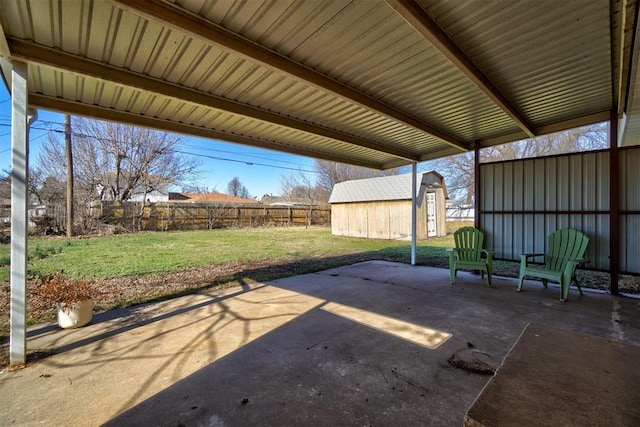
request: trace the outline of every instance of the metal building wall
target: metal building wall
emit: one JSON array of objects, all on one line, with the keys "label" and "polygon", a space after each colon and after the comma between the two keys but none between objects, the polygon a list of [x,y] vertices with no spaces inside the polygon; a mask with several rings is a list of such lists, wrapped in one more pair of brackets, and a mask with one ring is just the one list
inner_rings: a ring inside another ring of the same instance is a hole
[{"label": "metal building wall", "polygon": [[620,234],[620,269],[624,272],[640,272],[640,147],[635,146],[627,149],[619,149],[620,187],[620,216],[619,220]]},{"label": "metal building wall", "polygon": [[591,238],[586,256],[590,261],[589,268],[609,269],[609,228],[610,224],[609,191],[610,174],[609,150],[485,164],[480,164],[480,183],[481,187],[480,208],[480,227],[487,233],[486,247],[496,252],[496,257],[511,260],[518,260],[521,253],[544,253],[547,236],[555,230],[568,227],[581,230]]}]

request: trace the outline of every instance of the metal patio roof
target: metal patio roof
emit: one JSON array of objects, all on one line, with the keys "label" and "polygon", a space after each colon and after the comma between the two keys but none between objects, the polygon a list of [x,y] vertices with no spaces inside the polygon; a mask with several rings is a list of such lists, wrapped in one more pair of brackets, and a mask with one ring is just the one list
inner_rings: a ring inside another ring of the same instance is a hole
[{"label": "metal patio roof", "polygon": [[635,88],[637,49],[634,44],[638,24],[636,0],[513,1],[507,0],[356,0],[352,1],[234,0],[0,0],[0,64],[8,88],[12,61],[27,63],[30,106],[216,139],[375,168],[383,169],[472,150],[477,142],[486,146],[607,120],[612,113],[622,118],[627,113],[625,144],[637,144],[640,134]]}]

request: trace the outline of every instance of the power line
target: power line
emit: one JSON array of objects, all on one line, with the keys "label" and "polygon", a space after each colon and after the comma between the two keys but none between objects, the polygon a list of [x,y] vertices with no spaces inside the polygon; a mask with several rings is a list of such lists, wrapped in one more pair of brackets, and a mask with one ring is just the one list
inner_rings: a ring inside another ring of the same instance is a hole
[{"label": "power line", "polygon": [[250,166],[256,165],[257,166],[269,167],[278,169],[291,170],[312,173],[320,173],[313,170],[308,170],[304,169],[281,166],[265,164],[261,163],[251,162],[241,160],[224,158],[220,157],[201,154],[188,152],[179,150],[172,150],[173,152],[190,155],[209,158],[211,159],[225,161],[240,163],[243,163]]},{"label": "power line", "polygon": [[[243,163],[247,165],[253,165],[278,169],[298,171],[312,173],[318,173],[317,171],[313,170],[289,167],[256,162],[252,162],[216,156],[212,156],[203,154],[177,150],[171,150],[172,152],[185,154],[200,157],[204,157],[216,160],[239,163]],[[101,138],[94,136],[75,132],[71,132],[73,136],[85,138],[90,138],[103,141],[112,141],[112,139]],[[57,133],[64,133],[64,130],[33,127],[32,125],[31,129],[49,131]],[[244,155],[241,154],[220,150],[210,149],[213,151],[225,152],[231,154]],[[297,163],[278,160],[273,160],[284,163],[299,164]],[[33,140],[44,137],[46,134],[30,139]],[[259,156],[243,155],[249,157],[261,158]],[[0,124],[0,126],[9,126],[11,125],[6,125]],[[196,147],[190,146],[193,148],[199,148],[201,147]],[[56,122],[48,122],[52,124]],[[182,145],[186,146],[188,145],[184,144]]]},{"label": "power line", "polygon": [[208,147],[200,147],[187,144],[180,144],[181,146],[189,148],[208,151],[225,153],[230,154],[247,157],[284,163],[302,166],[308,166],[303,164],[295,162],[285,161],[286,160],[271,159],[253,155],[241,153],[225,150],[216,149]]},{"label": "power line", "polygon": [[[233,162],[272,168],[286,170],[290,170],[311,173],[319,173],[318,171],[306,169],[282,166],[257,162],[252,162],[218,156],[214,156],[178,150],[171,150],[174,152],[193,156],[209,158],[215,160]],[[275,159],[269,159],[259,156],[216,149],[209,147],[199,147],[183,143],[182,142],[181,146],[194,149],[225,153],[235,155],[295,165],[306,166],[299,163]],[[60,122],[38,119],[33,123],[42,123],[47,127],[37,127],[32,125],[30,129],[59,133],[64,133],[64,123]],[[101,140],[106,139],[71,131],[72,135],[77,137],[90,138]],[[63,128],[59,129],[52,128],[52,125],[60,126]],[[11,126],[10,124],[6,124],[0,123],[0,126]],[[43,137],[45,135],[40,135],[33,140]]]}]

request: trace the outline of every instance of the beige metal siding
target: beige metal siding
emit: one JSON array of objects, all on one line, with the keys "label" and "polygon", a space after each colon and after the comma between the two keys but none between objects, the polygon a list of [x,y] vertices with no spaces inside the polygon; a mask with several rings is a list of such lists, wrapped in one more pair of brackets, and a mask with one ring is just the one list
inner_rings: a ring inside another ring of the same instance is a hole
[{"label": "beige metal siding", "polygon": [[619,154],[620,178],[620,198],[621,202],[620,207],[622,214],[620,218],[620,267],[622,271],[635,272],[640,273],[640,148],[636,148],[620,150]]},{"label": "beige metal siding", "polygon": [[488,235],[487,246],[496,252],[496,257],[518,261],[520,253],[544,253],[546,246],[546,237],[555,230],[568,227],[579,229],[588,235],[591,239],[587,254],[591,262],[588,267],[608,269],[610,212],[609,207],[609,153],[605,151],[593,152],[481,165],[481,227]]}]

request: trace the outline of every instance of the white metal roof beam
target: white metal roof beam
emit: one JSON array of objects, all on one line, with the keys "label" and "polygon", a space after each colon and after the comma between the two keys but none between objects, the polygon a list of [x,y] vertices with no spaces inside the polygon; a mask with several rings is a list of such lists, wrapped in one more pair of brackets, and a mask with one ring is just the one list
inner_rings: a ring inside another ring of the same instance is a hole
[{"label": "white metal roof beam", "polygon": [[257,62],[272,69],[295,77],[323,90],[329,91],[341,97],[385,116],[438,138],[461,151],[469,151],[467,145],[433,126],[417,119],[363,93],[274,51],[243,37],[175,5],[159,0],[109,0],[119,7],[130,12],[186,33],[203,40],[216,44],[224,49],[233,51],[252,61]]},{"label": "white metal roof beam", "polygon": [[205,93],[136,73],[32,43],[21,39],[8,38],[8,43],[13,57],[32,62],[38,63],[107,81],[213,108],[313,134],[392,155],[406,160],[417,161],[419,156],[414,153],[354,136],[302,121]]},{"label": "white metal roof beam", "polygon": [[531,125],[521,113],[493,84],[442,29],[437,24],[415,0],[386,0],[388,4],[426,39],[430,43],[483,92],[530,137],[534,137],[536,133]]},{"label": "white metal roof beam", "polygon": [[81,116],[91,117],[97,119],[124,123],[171,132],[240,144],[298,155],[344,163],[375,169],[383,169],[383,165],[376,163],[368,162],[349,157],[338,156],[330,152],[315,149],[305,148],[281,142],[263,140],[247,136],[239,135],[183,123],[173,122],[167,120],[114,109],[67,100],[34,93],[29,93],[29,106],[36,107],[53,111],[60,111]]}]

